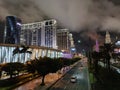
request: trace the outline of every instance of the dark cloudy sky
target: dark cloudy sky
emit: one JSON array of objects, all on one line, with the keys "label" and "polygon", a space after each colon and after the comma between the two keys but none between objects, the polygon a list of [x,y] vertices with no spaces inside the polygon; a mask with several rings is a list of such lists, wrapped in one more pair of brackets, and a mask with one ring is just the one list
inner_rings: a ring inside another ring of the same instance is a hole
[{"label": "dark cloudy sky", "polygon": [[87,27],[93,30],[97,28],[99,26],[104,29],[116,29],[116,30],[120,28],[120,11],[119,0],[0,0],[0,19],[5,19],[5,16],[10,15],[15,15],[22,18],[23,22],[23,23],[30,22],[39,21],[44,19],[45,17],[54,18],[58,20],[64,26],[71,29],[71,30],[76,31],[80,30],[85,27]]},{"label": "dark cloudy sky", "polygon": [[[77,33],[79,37],[76,39],[85,39],[82,41],[86,43],[90,36],[92,40],[97,39],[101,40],[102,36],[97,33],[96,30],[104,31],[105,30],[111,30],[116,32],[120,32],[120,0],[0,0],[0,19],[1,21],[5,19],[6,16],[11,15],[15,15],[21,18],[23,22],[23,23],[27,23],[32,22],[39,21],[50,18],[53,18],[57,20],[61,26],[66,28],[71,29],[69,30],[73,32],[75,31],[80,33]],[[87,36],[89,37],[85,38],[83,38]]]}]

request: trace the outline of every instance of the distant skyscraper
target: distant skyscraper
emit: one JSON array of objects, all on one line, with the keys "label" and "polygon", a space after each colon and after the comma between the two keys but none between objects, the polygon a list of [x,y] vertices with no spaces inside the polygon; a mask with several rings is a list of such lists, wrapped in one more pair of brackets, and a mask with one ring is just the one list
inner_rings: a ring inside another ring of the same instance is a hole
[{"label": "distant skyscraper", "polygon": [[69,43],[70,45],[69,34],[69,30],[67,29],[58,29],[57,32],[57,43],[58,49],[65,51],[69,51],[70,50],[70,46]]},{"label": "distant skyscraper", "polygon": [[70,49],[70,50],[72,54],[76,53],[76,49],[74,43],[73,36],[71,32],[69,35],[70,47],[69,45]]},{"label": "distant skyscraper", "polygon": [[21,24],[21,20],[18,18],[14,16],[8,16],[7,15],[6,20],[5,33],[4,42],[8,44],[20,44],[20,38]]},{"label": "distant skyscraper", "polygon": [[98,52],[99,52],[99,47],[98,40],[96,40],[95,51]]},{"label": "distant skyscraper", "polygon": [[111,43],[111,39],[110,35],[108,31],[106,31],[105,42],[105,44],[110,44]]},{"label": "distant skyscraper", "polygon": [[72,33],[69,34],[70,43],[70,47],[75,47],[73,37]]}]

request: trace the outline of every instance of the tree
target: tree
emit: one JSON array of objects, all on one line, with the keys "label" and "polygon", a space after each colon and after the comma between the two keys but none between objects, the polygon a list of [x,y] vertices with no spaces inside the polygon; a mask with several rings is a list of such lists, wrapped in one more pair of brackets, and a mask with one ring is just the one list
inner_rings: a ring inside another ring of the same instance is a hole
[{"label": "tree", "polygon": [[36,72],[37,62],[38,62],[37,59],[33,59],[35,60],[31,60],[26,62],[26,66],[27,72],[35,74],[34,73]]},{"label": "tree", "polygon": [[53,73],[57,72],[57,71],[63,67],[63,62],[60,60],[62,59],[56,58],[52,59],[50,59],[50,72]]},{"label": "tree", "polygon": [[95,75],[98,71],[98,62],[100,59],[100,53],[95,51],[92,53],[93,63],[93,64],[95,71]]},{"label": "tree", "polygon": [[18,53],[20,53],[20,50],[18,46],[13,50],[13,56]]},{"label": "tree", "polygon": [[26,62],[27,70],[29,73],[33,73],[34,74],[36,72],[42,76],[42,80],[41,85],[45,85],[44,81],[45,77],[49,72],[50,74],[50,67],[49,67],[51,63],[50,62],[50,58],[45,57],[43,58],[36,59],[36,57],[34,60],[28,61]]},{"label": "tree", "polygon": [[40,57],[39,59],[35,59],[27,62],[26,64],[28,68],[27,67],[28,71],[29,72],[34,74],[36,72],[42,76],[42,80],[41,85],[45,85],[44,80],[46,75],[50,73],[54,73],[58,71],[60,69],[65,65],[66,65],[70,64],[70,60],[68,59],[64,59],[64,60],[61,58],[52,58],[54,59],[47,57],[43,57],[45,58]]},{"label": "tree", "polygon": [[45,57],[41,60],[39,60],[38,64],[37,62],[37,67],[36,68],[38,73],[42,76],[42,80],[41,85],[45,85],[44,81],[45,77],[49,72],[50,74],[50,64],[51,64],[49,60],[50,58]]},{"label": "tree", "polygon": [[16,69],[16,73],[14,73],[19,75],[20,72],[25,70],[25,65],[22,63],[18,62],[14,62],[14,68]]},{"label": "tree", "polygon": [[7,75],[10,75],[10,78],[14,77],[12,76],[15,75],[20,74],[18,73],[24,69],[24,64],[20,63],[16,62],[18,63],[15,62],[13,63],[7,63],[2,66],[1,70],[7,72]]},{"label": "tree", "polygon": [[9,74],[11,79],[12,77],[13,76],[16,69],[14,68],[12,67],[14,67],[13,63],[7,63],[2,67],[2,71],[8,72],[7,73],[8,76]]},{"label": "tree", "polygon": [[105,57],[104,57],[106,62],[106,66],[108,69],[109,71],[110,69],[110,60],[111,56],[110,55],[112,48],[112,44],[104,44],[105,49],[104,50]]},{"label": "tree", "polygon": [[71,60],[67,58],[59,58],[62,60],[63,64],[63,66],[69,66],[71,64]]},{"label": "tree", "polygon": [[19,54],[24,53],[24,60],[25,58],[25,53],[33,54],[32,53],[31,51],[28,51],[29,47],[24,45],[21,45],[22,49],[20,51],[20,47],[17,46],[13,51],[13,57],[16,53],[17,54],[19,55],[18,58],[18,63],[19,61],[20,56]]},{"label": "tree", "polygon": [[[52,59],[48,57],[43,57],[45,58],[39,58],[39,60],[34,60],[35,65],[32,65],[36,70],[38,73],[39,74],[42,76],[42,80],[41,85],[45,85],[44,80],[46,75],[50,73],[54,73],[60,69],[61,67],[62,69],[62,65],[60,60],[58,59]],[[33,64],[33,63],[32,62],[32,64]]]},{"label": "tree", "polygon": [[32,52],[27,50],[29,49],[29,47],[24,45],[21,45],[22,49],[21,48],[20,53],[27,53],[32,54]]}]

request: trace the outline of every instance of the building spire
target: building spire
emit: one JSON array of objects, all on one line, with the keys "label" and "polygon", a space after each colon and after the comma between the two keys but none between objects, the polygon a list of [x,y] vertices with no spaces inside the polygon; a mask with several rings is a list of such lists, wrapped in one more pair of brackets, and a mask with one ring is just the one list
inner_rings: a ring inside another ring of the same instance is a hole
[{"label": "building spire", "polygon": [[111,43],[111,39],[110,35],[108,31],[106,31],[105,42],[105,44],[110,44]]},{"label": "building spire", "polygon": [[95,51],[98,52],[99,52],[99,46],[97,38],[96,40]]}]

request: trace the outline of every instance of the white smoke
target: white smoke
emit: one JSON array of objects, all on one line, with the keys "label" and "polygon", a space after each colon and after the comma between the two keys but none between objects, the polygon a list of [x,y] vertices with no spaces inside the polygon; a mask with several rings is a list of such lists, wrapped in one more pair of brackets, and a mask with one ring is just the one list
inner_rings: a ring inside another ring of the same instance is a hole
[{"label": "white smoke", "polygon": [[107,25],[107,28],[108,29],[111,29],[111,26],[113,30],[117,28],[118,29],[120,29],[120,27],[117,26],[113,24],[110,25],[109,23],[111,23],[111,20],[109,17],[113,17],[114,16],[116,18],[112,18],[113,22],[117,20],[118,24],[120,20],[120,7],[115,5],[114,4],[113,2],[106,0],[35,0],[37,6],[45,12],[45,14],[46,14],[52,18],[54,18],[58,20],[65,26],[71,29],[72,30],[78,30],[78,31],[82,29],[82,28],[86,28],[86,27],[90,29],[91,30],[96,30],[96,28],[101,27],[102,27],[102,29],[106,29],[106,28],[103,27],[106,27],[105,25]]},{"label": "white smoke", "polygon": [[77,30],[84,26],[87,20],[88,10],[88,8],[91,3],[91,1],[89,0],[43,0],[45,1],[41,0],[36,0],[37,7],[38,5],[40,9],[44,10],[46,14],[50,16],[52,18],[54,18],[61,22],[63,25],[67,27],[75,30],[77,29]]},{"label": "white smoke", "polygon": [[0,20],[5,20],[5,17],[11,15],[17,16],[18,17],[22,19],[23,23],[29,22],[33,22],[43,20],[44,14],[38,7],[39,6],[36,6],[32,0],[0,0]]},{"label": "white smoke", "polygon": [[5,19],[6,16],[11,15],[15,15],[21,18],[22,18],[23,23],[30,22],[40,21],[44,19],[47,15],[50,18],[54,18],[60,22],[62,26],[63,26],[70,29],[71,30],[76,31],[80,31],[85,28],[89,29],[87,30],[91,30],[95,31],[98,27],[105,30],[107,29],[114,30],[114,29],[119,31],[120,29],[120,24],[119,26],[120,20],[120,6],[113,3],[114,0],[0,0],[0,20],[3,19]]},{"label": "white smoke", "polygon": [[116,18],[108,17],[104,20],[103,21],[102,26],[102,30],[109,30],[120,31],[120,20]]}]

